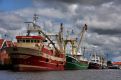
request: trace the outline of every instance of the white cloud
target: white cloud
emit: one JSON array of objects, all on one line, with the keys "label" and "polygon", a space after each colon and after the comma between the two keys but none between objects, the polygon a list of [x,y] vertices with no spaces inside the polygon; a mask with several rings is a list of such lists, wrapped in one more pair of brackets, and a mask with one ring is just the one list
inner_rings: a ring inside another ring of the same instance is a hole
[{"label": "white cloud", "polygon": [[72,13],[68,15],[76,15],[76,11],[78,8],[78,4],[72,4],[68,6],[69,12]]},{"label": "white cloud", "polygon": [[113,6],[114,2],[112,2],[114,1],[102,4],[103,7],[111,8],[109,7]]},{"label": "white cloud", "polygon": [[0,28],[0,33],[3,34],[1,33],[6,33],[7,31],[7,30],[1,27]]},{"label": "white cloud", "polygon": [[121,61],[121,56],[117,56],[119,57],[115,57],[114,56],[113,61]]}]

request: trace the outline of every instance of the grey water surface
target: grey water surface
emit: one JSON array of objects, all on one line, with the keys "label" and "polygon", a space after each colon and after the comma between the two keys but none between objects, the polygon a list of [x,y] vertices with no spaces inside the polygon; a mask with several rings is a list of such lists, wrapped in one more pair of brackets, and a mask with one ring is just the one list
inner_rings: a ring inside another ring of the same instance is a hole
[{"label": "grey water surface", "polygon": [[111,69],[113,70],[109,69],[105,69],[103,70],[75,70],[59,71],[47,71],[43,72],[45,71],[39,72],[15,72],[7,70],[1,70],[0,73],[0,80],[121,80],[121,70],[117,69],[118,70]]}]

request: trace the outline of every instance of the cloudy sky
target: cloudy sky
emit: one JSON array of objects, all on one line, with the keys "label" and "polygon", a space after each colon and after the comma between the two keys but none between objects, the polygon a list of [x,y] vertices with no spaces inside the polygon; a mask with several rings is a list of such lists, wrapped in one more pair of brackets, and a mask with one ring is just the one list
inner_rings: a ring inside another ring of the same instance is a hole
[{"label": "cloudy sky", "polygon": [[87,24],[88,26],[88,30],[85,37],[85,45],[87,49],[87,51],[91,51],[94,50],[99,54],[105,54],[105,56],[107,55],[111,60],[116,61],[121,61],[121,1],[119,0],[0,0],[0,36],[1,38],[5,38],[4,34],[7,34],[7,37],[9,37],[9,39],[13,39],[14,36],[21,34],[25,32],[26,27],[27,26],[23,23],[27,21],[32,21],[32,17],[35,12],[39,17],[38,24],[41,25],[41,28],[46,31],[49,32],[53,32],[57,33],[59,29],[59,24],[62,23],[64,24],[65,34],[68,34],[65,32],[69,31],[71,33],[72,28],[74,32],[74,34],[79,36],[79,34],[84,24]]}]

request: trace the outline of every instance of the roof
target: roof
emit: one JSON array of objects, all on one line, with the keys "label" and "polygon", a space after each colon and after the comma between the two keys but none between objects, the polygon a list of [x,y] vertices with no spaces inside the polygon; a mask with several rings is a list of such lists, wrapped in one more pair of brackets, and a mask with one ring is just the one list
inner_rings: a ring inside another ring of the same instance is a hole
[{"label": "roof", "polygon": [[121,65],[121,62],[113,62],[114,65]]},{"label": "roof", "polygon": [[16,36],[16,39],[38,39],[45,40],[45,38],[41,36]]}]

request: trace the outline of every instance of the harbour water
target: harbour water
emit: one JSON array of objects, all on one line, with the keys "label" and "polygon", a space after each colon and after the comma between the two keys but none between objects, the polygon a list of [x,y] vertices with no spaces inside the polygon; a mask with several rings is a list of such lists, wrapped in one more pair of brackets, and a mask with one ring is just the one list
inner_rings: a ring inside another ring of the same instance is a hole
[{"label": "harbour water", "polygon": [[70,70],[66,71],[51,71],[35,72],[15,72],[4,70],[0,71],[0,80],[121,80],[121,70],[117,69],[119,70],[109,69],[106,69],[102,70],[72,70],[68,71]]}]

